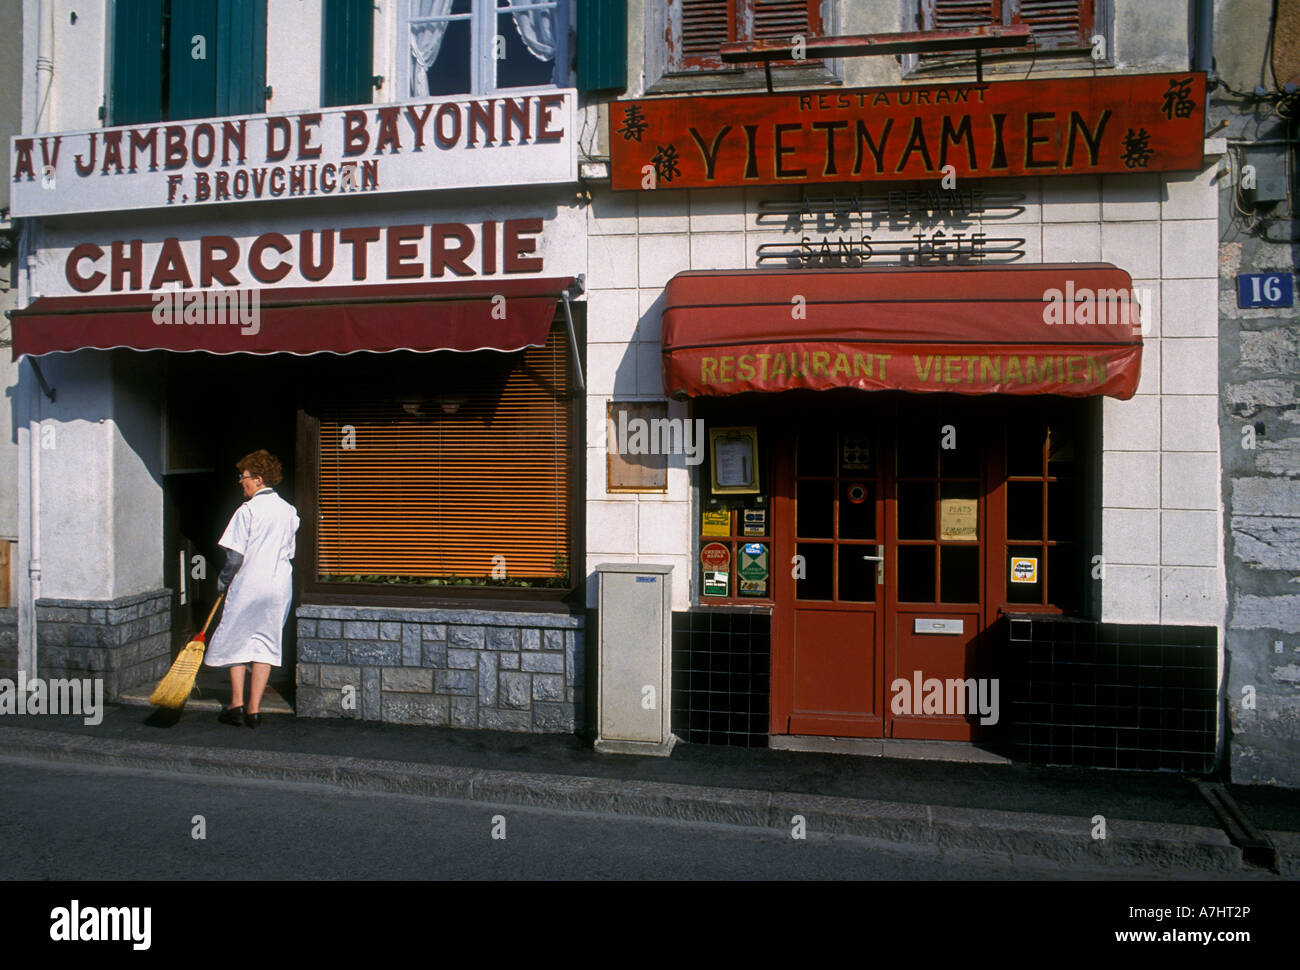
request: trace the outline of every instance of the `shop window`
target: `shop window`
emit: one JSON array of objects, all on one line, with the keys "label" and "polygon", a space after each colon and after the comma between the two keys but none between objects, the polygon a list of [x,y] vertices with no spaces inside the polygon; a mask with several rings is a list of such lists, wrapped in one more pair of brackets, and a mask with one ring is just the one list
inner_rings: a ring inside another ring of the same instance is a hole
[{"label": "shop window", "polygon": [[266,0],[215,0],[198,4],[185,0],[114,0],[110,19],[109,70],[105,118],[110,126],[262,112],[265,107],[266,29]]},{"label": "shop window", "polygon": [[[991,65],[1010,59],[1020,61],[1043,54],[1086,54],[1092,61],[1110,64],[1110,0],[916,0],[915,22],[921,31],[951,31],[998,25],[1028,25],[1032,34],[1029,48],[985,51],[984,58]],[[904,60],[907,67],[950,67],[973,63],[973,52],[959,54],[925,55]],[[1103,41],[1097,48],[1093,39],[1100,36]]]},{"label": "shop window", "polygon": [[710,426],[707,433],[708,451],[701,466],[699,519],[696,524],[696,566],[699,578],[699,602],[703,605],[770,605],[772,601],[772,525],[770,504],[771,468],[764,435],[754,426]]},{"label": "shop window", "polygon": [[982,484],[983,429],[974,422],[947,418],[913,418],[900,423],[896,449],[897,598],[901,603],[972,604],[980,602],[980,523],[983,517]]},{"label": "shop window", "polygon": [[400,0],[404,14],[400,26],[399,43],[404,69],[402,88],[405,96],[418,97],[489,93],[493,91],[566,84],[568,77],[568,3],[555,0]]},{"label": "shop window", "polygon": [[387,398],[327,403],[319,408],[316,481],[316,572],[318,581],[334,590],[383,583],[391,592],[456,594],[475,588],[500,587],[503,596],[522,589],[570,590],[573,583],[575,470],[579,468],[566,332],[557,325],[545,346],[506,356],[489,351],[419,360],[406,371],[393,366],[387,382],[400,390]]},{"label": "shop window", "polygon": [[322,16],[321,106],[367,104],[372,101],[376,79],[373,73],[373,0],[324,0]]},{"label": "shop window", "polygon": [[1018,421],[1006,431],[1005,560],[1002,564],[1007,605],[1052,607],[1067,611],[1079,610],[1086,581],[1082,545],[1085,513],[1080,456],[1080,429],[1075,421],[1051,418]]}]

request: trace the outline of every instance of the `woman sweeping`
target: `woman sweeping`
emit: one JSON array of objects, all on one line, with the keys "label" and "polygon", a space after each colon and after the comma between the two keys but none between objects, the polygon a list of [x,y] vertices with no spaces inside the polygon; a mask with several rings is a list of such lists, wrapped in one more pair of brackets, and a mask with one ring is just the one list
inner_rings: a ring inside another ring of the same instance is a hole
[{"label": "woman sweeping", "polygon": [[[229,589],[221,621],[212,637],[203,662],[212,667],[230,667],[232,701],[217,717],[224,724],[258,727],[260,720],[260,704],[271,666],[281,666],[282,631],[289,614],[292,596],[291,566],[299,520],[296,510],[270,487],[281,482],[282,470],[278,459],[261,449],[238,461],[239,482],[246,499],[235,513],[218,543],[227,551],[227,560],[218,580],[218,591]],[[244,698],[245,664],[252,662],[252,677],[246,706]]]}]

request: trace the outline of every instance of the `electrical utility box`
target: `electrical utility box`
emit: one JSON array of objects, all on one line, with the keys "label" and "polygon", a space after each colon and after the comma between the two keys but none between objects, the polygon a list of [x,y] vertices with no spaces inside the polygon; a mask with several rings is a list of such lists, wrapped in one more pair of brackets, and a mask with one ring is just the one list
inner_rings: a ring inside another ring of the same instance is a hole
[{"label": "electrical utility box", "polygon": [[671,564],[607,563],[596,566],[598,581],[598,647],[597,734],[594,747],[598,752],[668,756],[677,740],[671,732]]}]

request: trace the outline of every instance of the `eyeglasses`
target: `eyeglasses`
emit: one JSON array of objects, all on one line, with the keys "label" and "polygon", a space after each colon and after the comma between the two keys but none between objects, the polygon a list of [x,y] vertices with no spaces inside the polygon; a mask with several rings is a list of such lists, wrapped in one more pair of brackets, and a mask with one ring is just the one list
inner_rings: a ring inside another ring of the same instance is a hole
[{"label": "eyeglasses", "polygon": [[244,473],[235,480],[238,482],[240,482],[245,479],[249,479],[251,480],[254,476],[249,475],[248,473]]}]

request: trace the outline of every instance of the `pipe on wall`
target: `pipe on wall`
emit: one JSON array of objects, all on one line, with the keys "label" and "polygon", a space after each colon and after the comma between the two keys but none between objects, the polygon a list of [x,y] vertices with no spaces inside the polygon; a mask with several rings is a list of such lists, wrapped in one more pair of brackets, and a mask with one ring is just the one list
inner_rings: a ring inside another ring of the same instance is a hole
[{"label": "pipe on wall", "polygon": [[1213,73],[1213,0],[1194,0],[1192,13],[1193,17],[1193,47],[1192,70],[1206,72],[1212,79]]}]

